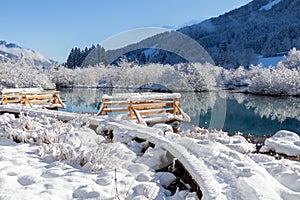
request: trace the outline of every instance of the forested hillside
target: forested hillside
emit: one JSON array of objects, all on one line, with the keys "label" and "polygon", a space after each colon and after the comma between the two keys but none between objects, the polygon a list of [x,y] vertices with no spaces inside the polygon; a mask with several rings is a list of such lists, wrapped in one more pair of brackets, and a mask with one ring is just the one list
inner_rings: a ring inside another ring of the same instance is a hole
[{"label": "forested hillside", "polygon": [[177,30],[191,37],[201,44],[210,54],[213,58],[216,64],[229,67],[235,67],[239,65],[247,65],[254,61],[256,53],[265,56],[273,56],[289,50],[294,47],[300,49],[300,15],[299,17],[300,4],[300,0],[255,0],[250,3],[240,8],[234,10],[218,17],[209,19],[200,23]]},{"label": "forested hillside", "polygon": [[[227,68],[236,68],[242,65],[247,67],[256,62],[258,55],[262,55],[267,57],[285,54],[294,47],[300,50],[300,17],[299,13],[300,7],[300,0],[255,0],[246,5],[217,17],[209,19],[197,24],[179,29],[177,33],[174,31],[168,32],[153,36],[135,44],[130,45],[120,49],[106,51],[104,48],[98,45],[87,58],[85,52],[79,56],[73,55],[79,52],[72,49],[69,57],[80,59],[80,62],[70,62],[68,58],[67,66],[78,66],[95,65],[101,62],[108,64],[118,61],[121,55],[125,56],[127,60],[136,62],[140,64],[150,63],[173,64],[189,61],[197,61],[196,55],[189,50],[195,47],[184,42],[180,43],[182,36],[178,36],[178,32],[185,34],[200,44],[208,53],[212,58],[215,64]],[[174,47],[174,45],[182,46],[182,49],[174,48],[167,48],[170,46]],[[178,54],[182,50],[185,54]],[[87,59],[83,61],[82,55]],[[190,58],[187,61],[186,57]]]}]

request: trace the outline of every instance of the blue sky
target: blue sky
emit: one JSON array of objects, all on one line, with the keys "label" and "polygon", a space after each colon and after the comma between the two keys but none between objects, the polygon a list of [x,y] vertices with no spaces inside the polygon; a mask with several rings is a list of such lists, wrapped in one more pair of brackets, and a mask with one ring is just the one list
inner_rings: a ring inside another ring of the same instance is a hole
[{"label": "blue sky", "polygon": [[0,40],[5,40],[40,52],[50,58],[61,62],[65,61],[72,47],[89,47],[93,44],[101,43],[108,38],[119,33],[133,29],[148,27],[157,27],[178,28],[188,24],[192,24],[209,18],[218,16],[235,8],[237,8],[251,1],[249,0],[189,0],[185,1],[169,0],[108,0],[104,1],[98,0],[50,0],[46,1],[38,0],[2,0],[0,4],[1,8],[0,15],[1,23]]}]

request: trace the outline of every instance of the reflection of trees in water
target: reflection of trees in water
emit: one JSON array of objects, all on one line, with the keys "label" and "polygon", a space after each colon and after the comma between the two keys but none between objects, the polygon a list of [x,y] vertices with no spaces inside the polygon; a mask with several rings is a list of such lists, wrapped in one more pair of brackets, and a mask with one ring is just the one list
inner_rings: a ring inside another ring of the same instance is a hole
[{"label": "reflection of trees in water", "polygon": [[101,100],[103,95],[106,94],[111,94],[111,89],[105,89],[101,90],[94,88],[76,88],[72,89],[66,89],[62,90],[60,94],[61,98],[72,103],[72,105],[77,106],[82,106],[96,108]]},{"label": "reflection of trees in water", "polygon": [[189,116],[194,117],[198,116],[201,114],[205,114],[207,113],[209,109],[213,108],[217,97],[215,92],[196,92],[198,93],[191,92],[187,92],[185,93],[181,93],[181,97],[180,102],[181,107],[185,112],[189,114]]},{"label": "reflection of trees in water", "polygon": [[233,94],[233,96],[240,104],[243,103],[246,107],[248,109],[254,109],[255,113],[260,115],[261,118],[265,117],[274,120],[281,122],[285,121],[287,118],[296,119],[300,121],[300,98],[294,97],[285,97],[263,96],[247,95],[240,93],[235,93],[237,94]]}]

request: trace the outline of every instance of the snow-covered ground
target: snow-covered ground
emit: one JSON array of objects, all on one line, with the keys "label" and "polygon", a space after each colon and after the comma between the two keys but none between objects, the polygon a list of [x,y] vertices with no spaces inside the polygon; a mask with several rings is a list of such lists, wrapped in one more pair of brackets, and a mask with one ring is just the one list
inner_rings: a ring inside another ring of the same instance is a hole
[{"label": "snow-covered ground", "polygon": [[277,66],[277,65],[284,57],[285,56],[280,56],[268,57],[264,57],[261,55],[257,56],[258,59],[257,62],[254,63],[254,65],[259,65],[260,63],[265,67],[273,66]]},{"label": "snow-covered ground", "polygon": [[[87,122],[83,123],[80,117],[64,123],[54,118],[47,117],[40,112],[32,117],[22,116],[16,119],[13,115],[6,114],[0,115],[0,199],[143,199],[197,199],[196,194],[183,190],[172,194],[166,187],[177,178],[172,173],[154,171],[172,163],[172,159],[168,159],[168,151],[182,163],[200,186],[203,193],[203,199],[300,199],[300,163],[284,159],[277,160],[269,155],[251,153],[256,147],[239,135],[229,137],[225,132],[213,130],[211,131],[196,127],[177,134],[172,133],[169,127],[160,125],[155,128],[145,127],[133,123],[119,116],[114,118],[106,117],[100,118],[96,132],[89,128]],[[289,148],[298,149],[299,138],[290,132],[282,131],[274,136],[277,142],[272,144],[275,150],[292,136],[295,145]],[[114,137],[111,141],[102,134],[106,131],[113,130]],[[140,143],[132,139],[137,136],[148,140]],[[143,151],[148,145],[148,141],[155,143],[155,147],[150,147]]]}]

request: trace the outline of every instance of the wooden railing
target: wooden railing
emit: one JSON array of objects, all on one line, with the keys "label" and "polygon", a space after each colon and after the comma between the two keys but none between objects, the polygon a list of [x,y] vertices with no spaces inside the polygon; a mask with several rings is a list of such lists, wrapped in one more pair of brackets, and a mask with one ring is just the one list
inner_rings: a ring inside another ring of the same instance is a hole
[{"label": "wooden railing", "polygon": [[1,105],[16,104],[20,104],[32,107],[35,105],[50,109],[66,108],[66,106],[61,100],[59,96],[59,92],[57,91],[42,91],[41,89],[37,88],[16,88],[12,89],[3,89],[2,92],[2,97],[0,103]]},{"label": "wooden railing", "polygon": [[179,93],[129,93],[125,94],[117,94],[110,96],[104,95],[102,99],[102,103],[97,115],[108,115],[109,113],[116,114],[127,114],[131,120],[136,119],[140,123],[145,125],[153,123],[164,122],[166,123],[174,121],[190,121],[190,118],[182,110],[179,106],[179,98],[181,97]]}]

